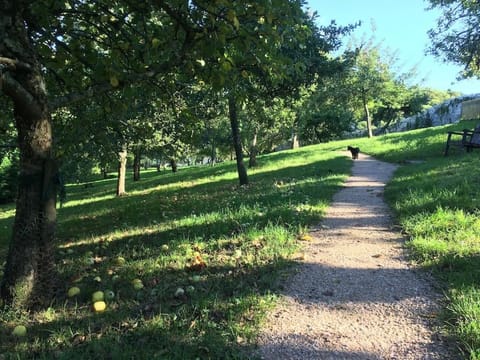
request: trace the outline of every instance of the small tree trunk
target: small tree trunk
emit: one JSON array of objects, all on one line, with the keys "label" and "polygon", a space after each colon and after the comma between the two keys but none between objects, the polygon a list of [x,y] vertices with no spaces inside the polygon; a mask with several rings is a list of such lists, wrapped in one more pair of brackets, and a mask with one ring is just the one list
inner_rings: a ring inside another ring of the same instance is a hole
[{"label": "small tree trunk", "polygon": [[175,159],[176,158],[171,158],[170,161],[171,168],[173,173],[176,173],[177,171],[177,163]]},{"label": "small tree trunk", "polygon": [[249,164],[249,168],[251,168],[257,166],[257,155],[258,151],[257,146],[257,131],[255,131],[252,141],[250,149]]},{"label": "small tree trunk", "polygon": [[363,97],[363,104],[365,116],[366,123],[367,125],[368,137],[371,138],[373,137],[372,127],[370,114],[369,111],[367,102],[365,97]]},{"label": "small tree trunk", "polygon": [[212,141],[211,150],[211,166],[214,166],[216,164],[217,156],[215,143],[216,142]]},{"label": "small tree trunk", "polygon": [[300,147],[299,146],[298,134],[294,131],[292,134],[292,142],[291,147],[292,149],[296,149]]},{"label": "small tree trunk", "polygon": [[140,162],[141,158],[140,150],[138,149],[136,149],[134,154],[133,173],[133,180],[135,181],[139,181],[140,179],[140,170],[141,166]]},{"label": "small tree trunk", "polygon": [[248,180],[247,172],[243,161],[243,157],[242,146],[239,127],[236,104],[236,100],[234,95],[230,93],[228,101],[229,109],[229,113],[231,128],[232,132],[233,144],[235,150],[237,169],[240,185],[248,185]]},{"label": "small tree trunk", "polygon": [[126,172],[127,154],[127,149],[126,145],[123,145],[122,150],[118,153],[119,159],[118,169],[117,188],[117,193],[116,191],[117,196],[121,196],[126,194],[125,185]]}]

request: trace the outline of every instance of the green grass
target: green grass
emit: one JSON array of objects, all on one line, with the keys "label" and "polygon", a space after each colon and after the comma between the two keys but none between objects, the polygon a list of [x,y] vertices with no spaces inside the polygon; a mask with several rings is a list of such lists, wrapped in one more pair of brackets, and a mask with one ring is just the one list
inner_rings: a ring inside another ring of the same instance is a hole
[{"label": "green grass", "polygon": [[[406,236],[412,259],[439,277],[445,294],[445,310],[442,316],[447,334],[459,341],[465,358],[480,359],[480,150],[468,154],[453,148],[449,157],[443,156],[447,131],[474,127],[474,122],[463,122],[459,124],[386,135],[372,139],[350,139],[260,157],[260,167],[249,172],[251,185],[239,188],[234,163],[225,163],[217,166],[185,169],[176,174],[145,171],[140,182],[127,184],[128,196],[118,198],[114,196],[115,179],[93,181],[90,188],[81,184],[68,186],[68,202],[59,210],[58,245],[58,268],[65,287],[51,308],[39,313],[28,314],[11,309],[0,314],[0,352],[6,358],[66,359],[71,358],[166,358],[170,359],[221,358],[239,359],[246,358],[265,311],[275,304],[281,280],[290,272],[301,243],[302,235],[310,225],[318,222],[330,200],[349,172],[350,161],[337,153],[348,145],[360,146],[362,151],[400,165],[387,187],[386,196]],[[1,207],[0,216],[0,259],[5,257],[13,215],[12,207]],[[112,289],[116,294],[104,313],[92,313],[90,296],[94,291]],[[13,338],[11,331],[19,322],[28,326],[28,335],[22,339]],[[73,299],[65,297],[68,288],[75,285],[81,288],[81,294]],[[145,287],[138,292],[132,285],[133,279],[140,279]],[[178,288],[185,289],[185,295],[175,297]],[[125,258],[125,264],[118,265],[118,257]]]},{"label": "green grass", "polygon": [[[147,358],[189,359],[204,358],[245,358],[265,311],[275,303],[280,281],[287,274],[302,243],[299,239],[309,226],[318,222],[330,200],[348,174],[351,162],[328,145],[304,148],[260,157],[260,166],[249,172],[250,186],[239,187],[234,163],[226,163],[215,166],[183,169],[176,173],[149,171],[143,173],[141,181],[127,183],[128,196],[115,197],[115,179],[90,181],[88,187],[83,184],[69,185],[67,189],[68,200],[58,212],[57,263],[63,286],[56,300],[48,310],[34,313],[25,313],[15,309],[4,310],[0,314],[0,353],[7,359]],[[14,212],[13,207],[2,206],[0,215],[0,263],[5,258]],[[112,290],[115,295],[103,313],[93,313],[91,295],[98,290]],[[28,330],[26,338],[16,338],[10,334],[17,324],[25,324]],[[67,298],[67,290],[74,286],[80,287],[81,293],[73,298]],[[140,279],[144,287],[137,291],[132,284],[133,279]],[[179,287],[185,291],[183,295],[178,294]]]}]

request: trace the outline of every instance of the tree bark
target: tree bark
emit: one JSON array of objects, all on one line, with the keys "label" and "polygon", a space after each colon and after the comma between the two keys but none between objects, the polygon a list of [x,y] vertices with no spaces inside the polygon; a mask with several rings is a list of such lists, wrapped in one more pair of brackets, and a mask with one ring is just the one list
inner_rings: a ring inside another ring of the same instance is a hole
[{"label": "tree bark", "polygon": [[215,166],[217,159],[217,153],[215,143],[215,141],[212,141],[211,148],[211,166]]},{"label": "tree bark", "polygon": [[258,151],[257,146],[257,131],[255,131],[252,141],[250,149],[249,164],[249,168],[251,168],[257,166],[257,155]]},{"label": "tree bark", "polygon": [[40,65],[26,31],[22,15],[26,2],[15,3],[11,1],[0,1],[0,57],[19,63],[14,67],[3,66],[0,75],[0,90],[12,100],[14,109],[14,117],[18,134],[18,143],[20,155],[20,168],[14,225],[3,278],[0,287],[0,295],[3,303],[17,307],[33,308],[37,306],[47,306],[53,298],[57,277],[54,258],[54,244],[56,217],[56,186],[58,182],[58,172],[56,163],[52,155],[52,131],[51,114],[48,104],[45,84]]},{"label": "tree bark", "polygon": [[292,137],[292,142],[291,147],[292,149],[296,149],[299,148],[299,144],[298,135],[295,130],[294,132],[293,130]]},{"label": "tree bark", "polygon": [[362,97],[363,106],[364,108],[365,118],[367,126],[368,137],[371,138],[373,137],[372,127],[370,113],[368,107],[367,101],[365,97]]},{"label": "tree bark", "polygon": [[170,161],[171,168],[173,173],[176,173],[177,171],[177,163],[175,158],[171,158]]},{"label": "tree bark", "polygon": [[127,149],[126,145],[122,145],[122,150],[118,153],[119,159],[118,169],[117,188],[117,193],[116,191],[117,196],[122,196],[126,194],[125,185],[126,172],[127,154]]},{"label": "tree bark", "polygon": [[243,160],[243,155],[241,139],[240,134],[239,123],[237,114],[236,101],[234,94],[230,94],[228,99],[229,111],[230,122],[231,126],[234,150],[235,150],[237,169],[240,185],[248,185],[248,178],[246,169]]},{"label": "tree bark", "polygon": [[133,180],[135,181],[139,181],[140,179],[140,170],[141,166],[140,162],[141,158],[141,154],[139,149],[136,149],[134,153],[133,173]]}]

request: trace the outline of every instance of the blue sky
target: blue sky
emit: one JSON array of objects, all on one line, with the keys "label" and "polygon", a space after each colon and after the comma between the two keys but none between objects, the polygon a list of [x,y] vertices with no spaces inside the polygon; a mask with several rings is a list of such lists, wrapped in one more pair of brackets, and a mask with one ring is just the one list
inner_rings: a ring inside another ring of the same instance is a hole
[{"label": "blue sky", "polygon": [[451,64],[445,64],[439,59],[424,53],[429,44],[428,30],[435,27],[436,20],[441,13],[437,10],[426,10],[428,3],[422,0],[307,0],[309,8],[318,12],[320,24],[324,25],[329,24],[331,20],[335,20],[339,25],[344,25],[362,21],[362,26],[356,29],[353,35],[359,40],[364,34],[368,39],[372,32],[371,23],[375,24],[375,41],[382,41],[383,46],[397,53],[399,60],[396,64],[401,67],[401,71],[406,71],[416,65],[418,74],[417,82],[423,86],[441,90],[451,89],[466,94],[480,93],[480,80],[472,79],[460,81],[456,80],[461,67]]}]

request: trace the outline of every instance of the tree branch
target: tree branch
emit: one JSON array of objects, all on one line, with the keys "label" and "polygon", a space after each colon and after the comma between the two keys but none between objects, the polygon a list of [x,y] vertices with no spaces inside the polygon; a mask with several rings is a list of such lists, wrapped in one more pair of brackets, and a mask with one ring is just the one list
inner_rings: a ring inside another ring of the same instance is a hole
[{"label": "tree branch", "polygon": [[16,105],[16,108],[20,110],[25,116],[34,117],[39,116],[40,112],[40,108],[32,95],[18,82],[8,73],[10,72],[0,73],[0,89],[11,98]]},{"label": "tree branch", "polygon": [[22,62],[18,60],[5,57],[0,57],[0,66],[4,66],[10,70],[16,70],[31,71],[32,69],[31,65],[27,63]]}]

